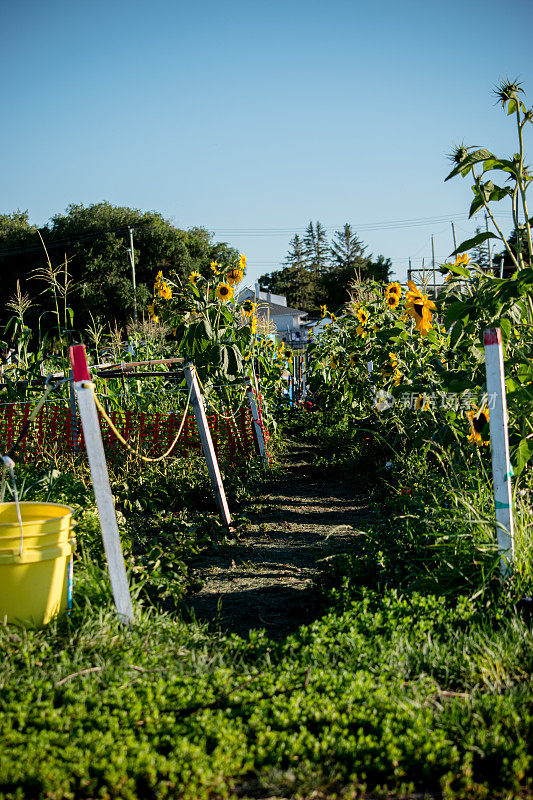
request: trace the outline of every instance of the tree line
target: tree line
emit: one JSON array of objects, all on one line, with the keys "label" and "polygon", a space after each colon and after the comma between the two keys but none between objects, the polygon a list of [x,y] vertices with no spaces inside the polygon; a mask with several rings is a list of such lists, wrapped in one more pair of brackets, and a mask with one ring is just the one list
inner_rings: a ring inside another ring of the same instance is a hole
[{"label": "tree line", "polygon": [[[224,243],[213,242],[211,234],[204,227],[194,227],[187,230],[179,229],[155,211],[146,212],[102,202],[93,205],[73,204],[66,209],[66,213],[54,215],[47,224],[41,227],[30,224],[26,210],[0,215],[0,322],[5,323],[10,315],[10,303],[16,294],[18,281],[23,295],[27,295],[33,300],[26,317],[34,325],[45,325],[51,304],[50,281],[55,273],[59,293],[65,289],[65,263],[68,276],[68,304],[73,310],[74,326],[81,331],[94,322],[125,328],[133,315],[135,298],[141,320],[153,293],[154,276],[160,269],[167,274],[170,270],[185,280],[192,271],[208,273],[211,261],[225,262],[238,257],[238,251]],[[130,252],[130,227],[132,232],[137,289],[134,297]]]},{"label": "tree line", "polygon": [[386,283],[390,278],[392,266],[390,259],[380,255],[375,258],[371,255],[364,255],[367,248],[352,229],[348,222],[335,233],[330,243],[324,226],[318,221],[309,223],[303,237],[297,234],[290,240],[288,253],[281,268],[261,276],[259,282],[261,290],[287,296],[288,304],[312,314],[318,313],[320,306],[324,305],[335,310],[349,299],[349,286],[355,280],[375,279]]}]

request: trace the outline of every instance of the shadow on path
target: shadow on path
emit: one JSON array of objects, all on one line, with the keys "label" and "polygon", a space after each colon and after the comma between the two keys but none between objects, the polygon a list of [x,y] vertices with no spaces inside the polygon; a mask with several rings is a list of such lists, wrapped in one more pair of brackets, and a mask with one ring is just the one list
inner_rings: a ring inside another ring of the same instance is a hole
[{"label": "shadow on path", "polygon": [[284,475],[265,487],[263,495],[257,498],[249,516],[251,524],[235,543],[225,544],[215,553],[204,554],[192,563],[203,583],[203,589],[186,600],[186,608],[192,616],[208,622],[213,628],[246,636],[251,629],[265,629],[271,638],[280,639],[299,627],[316,619],[320,612],[320,602],[315,584],[319,560],[344,550],[350,545],[369,516],[369,490],[357,481],[332,473],[326,474],[311,466],[312,447],[303,443],[291,443],[284,461]]}]

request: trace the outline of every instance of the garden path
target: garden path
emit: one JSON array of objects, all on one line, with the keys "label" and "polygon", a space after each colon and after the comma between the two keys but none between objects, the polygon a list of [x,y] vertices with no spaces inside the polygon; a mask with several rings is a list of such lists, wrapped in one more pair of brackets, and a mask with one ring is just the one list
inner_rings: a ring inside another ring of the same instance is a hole
[{"label": "garden path", "polygon": [[369,513],[369,488],[361,485],[360,481],[334,471],[325,472],[312,466],[312,444],[291,441],[283,462],[283,473],[265,486],[248,514],[251,524],[238,533],[238,538],[220,547],[218,552],[204,554],[192,563],[204,587],[188,599],[187,606],[197,619],[207,621],[215,628],[244,635],[252,628],[264,628],[272,638],[282,638],[292,630],[316,618],[321,608],[315,582],[319,569],[320,560],[341,552],[350,545]]}]

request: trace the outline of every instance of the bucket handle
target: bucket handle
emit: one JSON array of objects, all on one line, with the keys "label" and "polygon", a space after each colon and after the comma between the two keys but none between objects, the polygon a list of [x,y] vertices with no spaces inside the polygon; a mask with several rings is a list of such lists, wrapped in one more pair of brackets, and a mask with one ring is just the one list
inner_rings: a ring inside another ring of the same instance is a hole
[{"label": "bucket handle", "polygon": [[6,479],[6,471],[9,471],[12,484],[18,522],[20,531],[19,550],[19,556],[22,556],[23,544],[23,526],[20,509],[18,494],[15,477],[14,470],[15,465],[12,459],[8,455],[1,456],[4,467],[0,489],[0,502],[4,502]]}]

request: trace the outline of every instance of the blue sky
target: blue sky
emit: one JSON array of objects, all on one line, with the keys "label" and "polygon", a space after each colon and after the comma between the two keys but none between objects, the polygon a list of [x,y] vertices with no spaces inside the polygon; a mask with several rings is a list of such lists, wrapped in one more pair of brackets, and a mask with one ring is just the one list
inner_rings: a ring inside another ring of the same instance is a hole
[{"label": "blue sky", "polygon": [[[466,238],[475,227],[464,219],[472,197],[468,183],[459,179],[443,183],[450,166],[446,156],[455,142],[483,145],[503,156],[516,150],[513,126],[496,105],[491,90],[501,77],[519,77],[533,102],[532,54],[521,31],[533,29],[532,0],[515,0],[511,8],[493,0],[438,3],[380,0],[373,2],[275,0],[184,3],[179,0],[93,0],[89,3],[32,0],[4,1],[0,11],[0,55],[2,91],[0,214],[27,208],[31,221],[41,225],[72,203],[107,202],[160,212],[181,228],[201,224],[248,255],[249,281],[281,265],[293,233],[303,231],[310,220],[320,220],[331,234],[349,221],[372,253],[391,257],[397,277],[404,278],[409,255],[415,267],[431,260],[431,237],[434,233],[437,259],[442,261],[452,249],[450,220],[454,219],[459,239]],[[508,230],[511,216],[503,213],[499,220]]]}]

